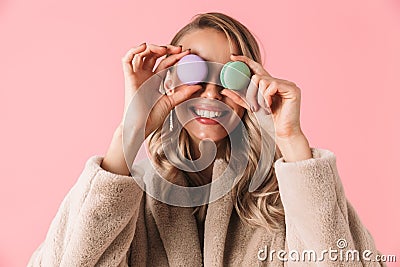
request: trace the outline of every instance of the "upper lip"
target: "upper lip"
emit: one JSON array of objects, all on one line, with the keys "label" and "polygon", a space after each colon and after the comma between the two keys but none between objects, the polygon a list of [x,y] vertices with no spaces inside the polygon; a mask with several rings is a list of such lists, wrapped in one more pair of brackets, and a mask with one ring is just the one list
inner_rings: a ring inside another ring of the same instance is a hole
[{"label": "upper lip", "polygon": [[229,111],[230,109],[222,102],[218,100],[197,100],[199,101],[192,105],[191,106],[192,108],[202,110],[206,110],[220,112]]}]

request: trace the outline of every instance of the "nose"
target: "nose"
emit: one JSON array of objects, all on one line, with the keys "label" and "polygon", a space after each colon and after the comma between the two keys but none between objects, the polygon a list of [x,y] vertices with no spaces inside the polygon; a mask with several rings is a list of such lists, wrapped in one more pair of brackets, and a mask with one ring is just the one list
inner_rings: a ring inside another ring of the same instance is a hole
[{"label": "nose", "polygon": [[200,97],[208,98],[213,99],[222,100],[222,96],[220,93],[220,92],[223,88],[220,86],[216,84],[210,83],[206,83],[203,85],[204,89],[201,93]]}]

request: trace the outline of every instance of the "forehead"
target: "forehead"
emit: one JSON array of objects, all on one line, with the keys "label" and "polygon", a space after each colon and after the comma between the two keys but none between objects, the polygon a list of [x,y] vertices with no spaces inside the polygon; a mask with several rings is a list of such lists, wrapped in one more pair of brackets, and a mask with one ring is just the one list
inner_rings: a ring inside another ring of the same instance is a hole
[{"label": "forehead", "polygon": [[230,55],[235,52],[236,54],[235,47],[231,47],[227,38],[224,33],[223,33],[211,28],[204,29],[198,29],[190,32],[182,37],[179,44],[183,46],[183,50],[191,48],[191,53],[196,54],[208,61],[216,62],[224,64],[230,60]]}]

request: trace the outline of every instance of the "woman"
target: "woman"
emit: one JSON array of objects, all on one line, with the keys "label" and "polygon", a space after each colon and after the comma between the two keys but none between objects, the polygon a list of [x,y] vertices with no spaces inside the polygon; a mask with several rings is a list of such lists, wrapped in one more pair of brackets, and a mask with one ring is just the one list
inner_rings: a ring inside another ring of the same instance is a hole
[{"label": "woman", "polygon": [[[371,236],[363,226],[351,205],[347,201],[337,172],[334,153],[320,149],[311,148],[300,126],[300,90],[294,83],[272,77],[262,66],[257,42],[245,26],[220,12],[197,15],[193,21],[180,30],[169,45],[162,46],[143,44],[129,50],[122,60],[125,79],[125,101],[124,118],[115,133],[105,157],[95,156],[89,159],[78,181],[65,198],[52,223],[45,241],[35,252],[30,261],[29,266],[254,266],[282,266],[286,263],[304,265],[354,266],[374,264],[361,256],[362,250],[369,250],[374,255],[378,254]],[[231,147],[229,137],[241,132],[245,128],[249,134],[248,161],[241,175],[230,175],[235,182],[231,191],[216,199],[195,207],[170,205],[143,192],[158,173],[171,183],[190,187],[207,185],[217,179],[227,168]],[[246,97],[215,83],[185,84],[174,89],[168,75],[162,75],[187,54],[195,54],[210,62],[222,65],[230,61],[243,61],[251,70],[251,80]],[[207,152],[198,148],[201,141],[208,139],[216,143],[215,158],[208,167],[196,172],[180,170],[168,160],[168,156],[162,148],[162,124],[168,116],[171,129],[182,123],[184,128],[179,136],[179,149],[187,159],[196,160]],[[256,115],[262,110],[268,110],[274,125],[276,146],[275,163],[255,190],[250,190],[252,177],[263,152],[261,144],[263,130],[258,130]],[[164,89],[167,93],[159,98],[152,109],[145,105],[146,94],[138,94],[140,87],[155,74],[162,78]],[[206,117],[211,113],[210,103],[224,104],[231,109],[223,115],[231,117],[226,128]],[[143,141],[147,138],[153,169],[147,162],[129,167]],[[205,105],[196,106],[192,119],[187,123],[182,119],[192,106],[183,104],[194,99],[205,101]],[[357,249],[360,253],[360,261],[345,261],[337,252]],[[127,128],[130,134],[128,139],[129,155],[124,155],[124,143],[122,136]],[[144,175],[151,179],[144,179],[145,186],[135,182],[132,177],[139,181]],[[303,258],[305,251],[315,251],[315,255]],[[328,254],[330,249],[337,250],[333,258]],[[127,116],[133,116],[133,120],[126,126]],[[157,59],[164,57],[156,66]]]}]

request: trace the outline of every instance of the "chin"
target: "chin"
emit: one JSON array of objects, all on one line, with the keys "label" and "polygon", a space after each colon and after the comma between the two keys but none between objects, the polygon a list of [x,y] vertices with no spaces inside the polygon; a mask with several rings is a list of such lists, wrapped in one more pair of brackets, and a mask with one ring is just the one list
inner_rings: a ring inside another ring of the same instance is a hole
[{"label": "chin", "polygon": [[190,122],[184,127],[187,132],[192,139],[200,141],[201,140],[207,140],[205,139],[211,140],[216,143],[226,138],[228,134],[227,133],[225,129],[220,125],[195,125],[199,123],[195,121],[191,121],[193,122]]}]

